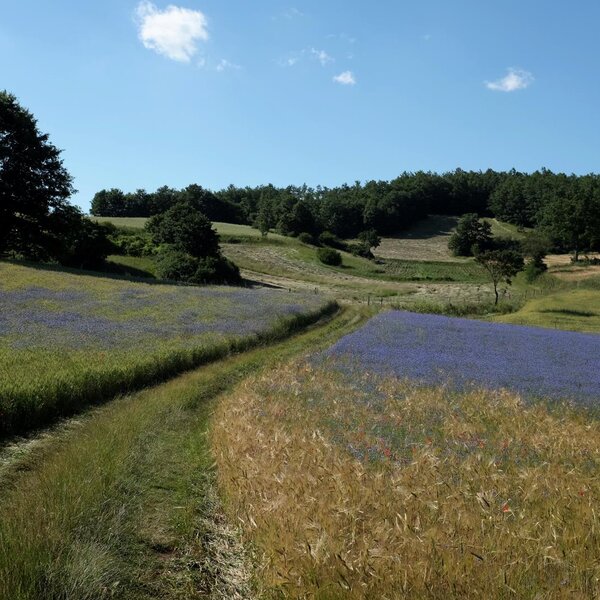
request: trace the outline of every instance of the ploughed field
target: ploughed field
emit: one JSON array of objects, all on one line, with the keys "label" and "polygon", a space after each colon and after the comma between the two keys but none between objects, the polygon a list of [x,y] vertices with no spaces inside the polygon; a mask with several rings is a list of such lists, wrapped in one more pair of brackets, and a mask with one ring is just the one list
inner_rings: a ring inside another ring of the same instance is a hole
[{"label": "ploughed field", "polygon": [[266,597],[321,598],[594,597],[600,581],[600,525],[596,508],[600,499],[600,422],[596,408],[600,393],[597,358],[600,354],[600,336],[547,330],[393,311],[379,314],[360,329],[344,337],[327,349],[250,378],[221,400],[214,422],[212,445],[217,458],[219,483],[230,519],[239,522],[262,558],[257,570]]},{"label": "ploughed field", "polygon": [[118,393],[148,385],[236,349],[241,349],[292,324],[300,318],[314,316],[326,309],[327,303],[322,297],[261,289],[249,289],[229,287],[191,287],[134,282],[33,268],[0,262],[0,435],[22,431],[79,409],[82,405],[100,401]]}]

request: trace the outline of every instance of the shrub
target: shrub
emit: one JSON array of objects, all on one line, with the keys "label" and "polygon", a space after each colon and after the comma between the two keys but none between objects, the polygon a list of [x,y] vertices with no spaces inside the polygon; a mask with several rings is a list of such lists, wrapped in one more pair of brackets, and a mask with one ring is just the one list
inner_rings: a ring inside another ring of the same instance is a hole
[{"label": "shrub", "polygon": [[157,262],[157,273],[160,278],[197,284],[218,283],[236,284],[241,281],[240,271],[236,265],[221,255],[202,258],[196,258],[171,246],[161,248]]},{"label": "shrub", "polygon": [[315,245],[315,240],[313,236],[309,233],[307,232],[303,232],[298,235],[298,240],[303,243],[309,245]]},{"label": "shrub", "polygon": [[198,260],[198,265],[195,273],[190,282],[195,283],[237,283],[241,282],[241,278],[239,268],[232,262],[222,256],[210,257]]},{"label": "shrub", "polygon": [[319,235],[319,242],[321,245],[340,250],[346,250],[346,244],[339,238],[334,234],[328,231],[325,231]]},{"label": "shrub", "polygon": [[342,264],[342,256],[338,251],[331,248],[319,248],[317,251],[317,256],[319,260],[323,263],[327,265],[334,266],[338,266]]},{"label": "shrub", "polygon": [[354,255],[369,259],[375,258],[371,251],[370,246],[363,242],[357,242],[359,243],[350,244],[347,249]]},{"label": "shrub", "polygon": [[544,261],[544,254],[540,254],[533,255],[526,265],[525,270],[525,276],[528,282],[532,282],[545,272],[547,271],[547,266]]},{"label": "shrub", "polygon": [[164,246],[159,252],[156,264],[156,271],[159,278],[171,280],[188,282],[194,278],[198,268],[198,259],[182,251],[176,249],[170,246]]},{"label": "shrub", "polygon": [[471,256],[489,249],[491,241],[491,226],[488,222],[480,220],[477,214],[473,213],[463,215],[459,221],[456,230],[452,235],[448,244],[449,249],[457,256]]}]

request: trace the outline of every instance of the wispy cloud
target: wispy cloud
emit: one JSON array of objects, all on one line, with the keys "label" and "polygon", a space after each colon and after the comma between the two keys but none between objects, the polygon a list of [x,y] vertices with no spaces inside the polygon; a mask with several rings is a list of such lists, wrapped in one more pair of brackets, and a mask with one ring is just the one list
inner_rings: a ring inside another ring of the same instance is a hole
[{"label": "wispy cloud", "polygon": [[305,16],[304,15],[300,10],[294,7],[292,7],[283,12],[283,16],[288,19],[293,19],[301,17]]},{"label": "wispy cloud", "polygon": [[485,84],[488,89],[493,91],[512,92],[527,88],[533,83],[534,79],[533,75],[529,72],[521,69],[509,68],[507,73],[504,77],[492,82],[485,81]]},{"label": "wispy cloud", "polygon": [[342,85],[355,85],[357,82],[354,74],[350,71],[345,71],[333,77],[333,81]]},{"label": "wispy cloud", "polygon": [[142,0],[138,5],[136,11],[139,30],[139,37],[145,47],[176,61],[185,62],[190,62],[197,52],[197,41],[208,41],[207,19],[202,12],[170,5],[166,9],[161,10],[147,0]]},{"label": "wispy cloud", "polygon": [[319,61],[322,66],[325,66],[330,63],[334,62],[334,59],[326,51],[322,50],[318,50],[314,48],[310,48],[310,53],[313,58]]},{"label": "wispy cloud", "polygon": [[221,72],[228,70],[240,70],[241,66],[231,62],[225,59],[221,59],[217,65],[215,66],[216,71]]},{"label": "wispy cloud", "polygon": [[331,63],[335,62],[335,59],[324,50],[322,50],[311,47],[302,50],[298,52],[288,54],[288,56],[282,58],[277,61],[278,64],[283,67],[292,67],[304,60],[308,58],[319,62],[324,67]]}]

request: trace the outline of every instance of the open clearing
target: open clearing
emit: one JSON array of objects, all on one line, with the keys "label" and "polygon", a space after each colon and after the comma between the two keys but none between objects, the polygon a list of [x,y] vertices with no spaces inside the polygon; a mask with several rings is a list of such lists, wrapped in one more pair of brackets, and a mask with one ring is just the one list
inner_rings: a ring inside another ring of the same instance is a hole
[{"label": "open clearing", "polygon": [[443,216],[429,216],[407,232],[391,238],[383,238],[381,244],[375,251],[375,255],[382,258],[401,259],[419,261],[440,261],[459,262],[461,261],[452,255],[448,248],[448,241],[455,228],[459,217]]}]

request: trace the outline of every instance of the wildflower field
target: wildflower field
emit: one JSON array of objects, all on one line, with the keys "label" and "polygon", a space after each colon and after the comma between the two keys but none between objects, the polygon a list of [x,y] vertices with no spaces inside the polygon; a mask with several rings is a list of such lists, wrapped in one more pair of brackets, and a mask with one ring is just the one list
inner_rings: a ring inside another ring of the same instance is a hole
[{"label": "wildflower field", "polygon": [[322,312],[331,308],[322,297],[269,290],[220,287],[199,288],[142,283],[39,269],[0,262],[0,435],[23,431],[79,409],[82,405],[99,401],[118,393],[148,385],[236,349],[241,349],[300,320],[317,318]]},{"label": "wildflower field", "polygon": [[593,598],[600,588],[600,533],[597,507],[600,496],[600,427],[596,409],[600,387],[597,371],[600,337],[405,313],[382,313],[329,349],[279,366],[276,370],[251,377],[222,399],[214,421],[212,443],[217,460],[219,482],[230,518],[242,523],[245,537],[256,549],[262,597],[321,598],[437,598],[460,597],[505,598]]}]

